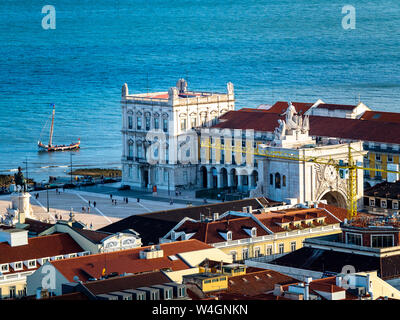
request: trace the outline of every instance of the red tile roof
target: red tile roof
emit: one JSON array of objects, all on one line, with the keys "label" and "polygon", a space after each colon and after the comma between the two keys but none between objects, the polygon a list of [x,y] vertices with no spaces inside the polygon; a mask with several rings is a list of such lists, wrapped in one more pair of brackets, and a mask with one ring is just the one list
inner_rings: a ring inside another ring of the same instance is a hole
[{"label": "red tile roof", "polygon": [[264,270],[256,272],[248,273],[244,275],[229,277],[228,280],[228,289],[225,291],[228,293],[235,294],[239,294],[247,296],[253,296],[264,293],[269,291],[273,291],[275,284],[282,284],[280,285],[297,283],[298,281],[293,278],[273,270]]},{"label": "red tile roof", "polygon": [[232,231],[232,240],[246,239],[252,237],[243,229],[251,229],[255,227],[257,231],[257,236],[268,235],[268,233],[262,228],[250,217],[241,217],[229,216],[229,219],[225,218],[220,220],[207,222],[199,222],[187,221],[180,226],[176,231],[178,232],[183,231],[186,233],[195,233],[191,239],[196,239],[206,243],[216,243],[226,241],[220,234],[220,232]]},{"label": "red tile roof", "polygon": [[91,281],[85,284],[85,286],[89,291],[95,295],[124,290],[150,286],[162,284],[166,283],[170,283],[171,281],[164,273],[160,272],[151,272],[142,274],[135,275],[131,275],[120,277],[115,277],[103,280]]},{"label": "red tile roof", "polygon": [[73,230],[94,243],[101,243],[101,241],[113,234],[111,233],[98,231],[83,229],[77,228],[73,228]]},{"label": "red tile roof", "polygon": [[[351,119],[319,116],[310,116],[310,136],[331,137],[354,140],[400,144],[400,126],[394,122],[384,122],[368,120]],[[241,130],[251,129],[262,132],[273,132],[278,125],[278,119],[284,119],[278,113],[253,111],[248,110],[244,111],[239,110],[237,111],[229,111],[221,117],[222,121],[213,127],[216,128],[243,129]]]},{"label": "red tile roof", "polygon": [[0,263],[8,263],[55,256],[86,251],[76,243],[70,235],[66,233],[56,234],[45,236],[30,238],[28,238],[28,244],[20,246],[12,247],[6,242],[0,243]]},{"label": "red tile roof", "polygon": [[127,273],[139,273],[155,271],[169,268],[174,271],[183,270],[189,268],[187,264],[179,258],[176,260],[172,260],[167,256],[172,256],[180,253],[212,248],[212,247],[197,240],[186,240],[177,242],[162,244],[160,245],[164,253],[162,258],[146,259],[140,259],[139,255],[140,251],[151,247],[143,247],[107,253],[95,254],[92,255],[61,260],[51,262],[56,269],[66,277],[69,281],[73,281],[74,276],[78,276],[81,281],[86,281],[90,278],[101,278],[103,269],[106,268],[106,275],[116,271],[118,274]]},{"label": "red tile roof", "polygon": [[[265,111],[273,113],[281,114],[285,112],[287,109],[289,105],[289,103],[285,101],[278,101],[269,109],[265,110]],[[310,109],[313,104],[314,103],[291,102],[295,108],[297,113],[303,114]]]},{"label": "red tile roof", "polygon": [[400,113],[391,112],[375,111],[367,111],[359,118],[362,120],[367,120],[385,122],[391,122],[400,123]]}]

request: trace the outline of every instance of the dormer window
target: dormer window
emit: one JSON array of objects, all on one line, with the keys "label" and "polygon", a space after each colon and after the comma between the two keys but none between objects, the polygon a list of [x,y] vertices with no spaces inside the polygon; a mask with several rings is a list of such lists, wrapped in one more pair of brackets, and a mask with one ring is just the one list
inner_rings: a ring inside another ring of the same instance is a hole
[{"label": "dormer window", "polygon": [[233,232],[229,231],[227,233],[227,239],[228,241],[232,240],[232,233]]},{"label": "dormer window", "polygon": [[2,273],[10,271],[9,270],[9,265],[7,264],[3,264],[2,266],[1,264],[1,269],[0,270]]},{"label": "dormer window", "polygon": [[14,266],[13,269],[16,270],[21,270],[23,268],[22,263],[23,262],[17,262],[15,264],[14,262]]},{"label": "dormer window", "polygon": [[28,263],[28,268],[35,268],[36,266],[36,260],[29,260]]},{"label": "dormer window", "polygon": [[251,230],[251,235],[252,237],[256,237],[257,235],[257,230],[254,226]]}]

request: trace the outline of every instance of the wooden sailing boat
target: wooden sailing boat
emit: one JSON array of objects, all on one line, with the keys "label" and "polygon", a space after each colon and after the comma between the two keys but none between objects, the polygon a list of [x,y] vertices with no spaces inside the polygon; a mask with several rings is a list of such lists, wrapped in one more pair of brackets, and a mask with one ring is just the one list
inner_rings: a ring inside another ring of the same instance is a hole
[{"label": "wooden sailing boat", "polygon": [[79,149],[80,147],[80,139],[78,139],[78,142],[74,143],[69,144],[71,145],[52,145],[53,130],[54,126],[55,105],[53,104],[52,120],[51,125],[50,132],[50,136],[48,145],[44,145],[39,139],[38,143],[39,151],[45,151],[49,152],[54,151],[66,151],[70,150]]}]

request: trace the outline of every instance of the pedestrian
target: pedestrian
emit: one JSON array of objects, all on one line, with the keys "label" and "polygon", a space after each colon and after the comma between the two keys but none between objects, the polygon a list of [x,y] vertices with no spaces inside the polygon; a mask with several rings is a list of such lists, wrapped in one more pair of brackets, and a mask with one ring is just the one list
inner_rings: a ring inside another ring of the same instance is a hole
[{"label": "pedestrian", "polygon": [[112,194],[110,194],[110,198],[112,201]]},{"label": "pedestrian", "polygon": [[126,202],[128,205],[128,197],[126,197]]},{"label": "pedestrian", "polygon": [[87,208],[87,213],[90,213],[90,207]]},{"label": "pedestrian", "polygon": [[170,201],[170,205],[173,205],[173,201],[171,197]]},{"label": "pedestrian", "polygon": [[93,206],[95,209],[96,205],[96,201],[93,202]]},{"label": "pedestrian", "polygon": [[138,196],[137,200],[138,204],[140,202],[140,198]]},{"label": "pedestrian", "polygon": [[85,210],[85,207],[82,207],[82,211],[84,214]]},{"label": "pedestrian", "polygon": [[117,206],[117,200],[115,200],[115,206]]},{"label": "pedestrian", "polygon": [[88,204],[90,208],[91,203],[89,199]]}]

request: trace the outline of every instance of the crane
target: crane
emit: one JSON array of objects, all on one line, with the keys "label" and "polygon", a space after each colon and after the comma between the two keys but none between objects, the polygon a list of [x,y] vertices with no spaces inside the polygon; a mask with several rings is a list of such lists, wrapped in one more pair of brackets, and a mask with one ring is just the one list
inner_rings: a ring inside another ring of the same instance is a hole
[{"label": "crane", "polygon": [[203,138],[200,144],[201,147],[230,151],[241,153],[250,153],[255,155],[301,162],[311,162],[320,164],[333,166],[339,173],[340,178],[348,180],[347,185],[347,219],[351,220],[357,217],[357,170],[373,171],[378,172],[395,173],[400,174],[399,171],[371,168],[366,168],[358,164],[353,157],[352,150],[359,152],[351,147],[351,143],[348,144],[348,148],[347,163],[343,160],[337,160],[330,157],[328,158],[319,157],[301,156],[285,151],[280,151],[268,150],[268,146],[260,144],[257,148],[251,148],[240,146],[228,146],[216,141],[211,143],[208,138],[205,142]]}]

